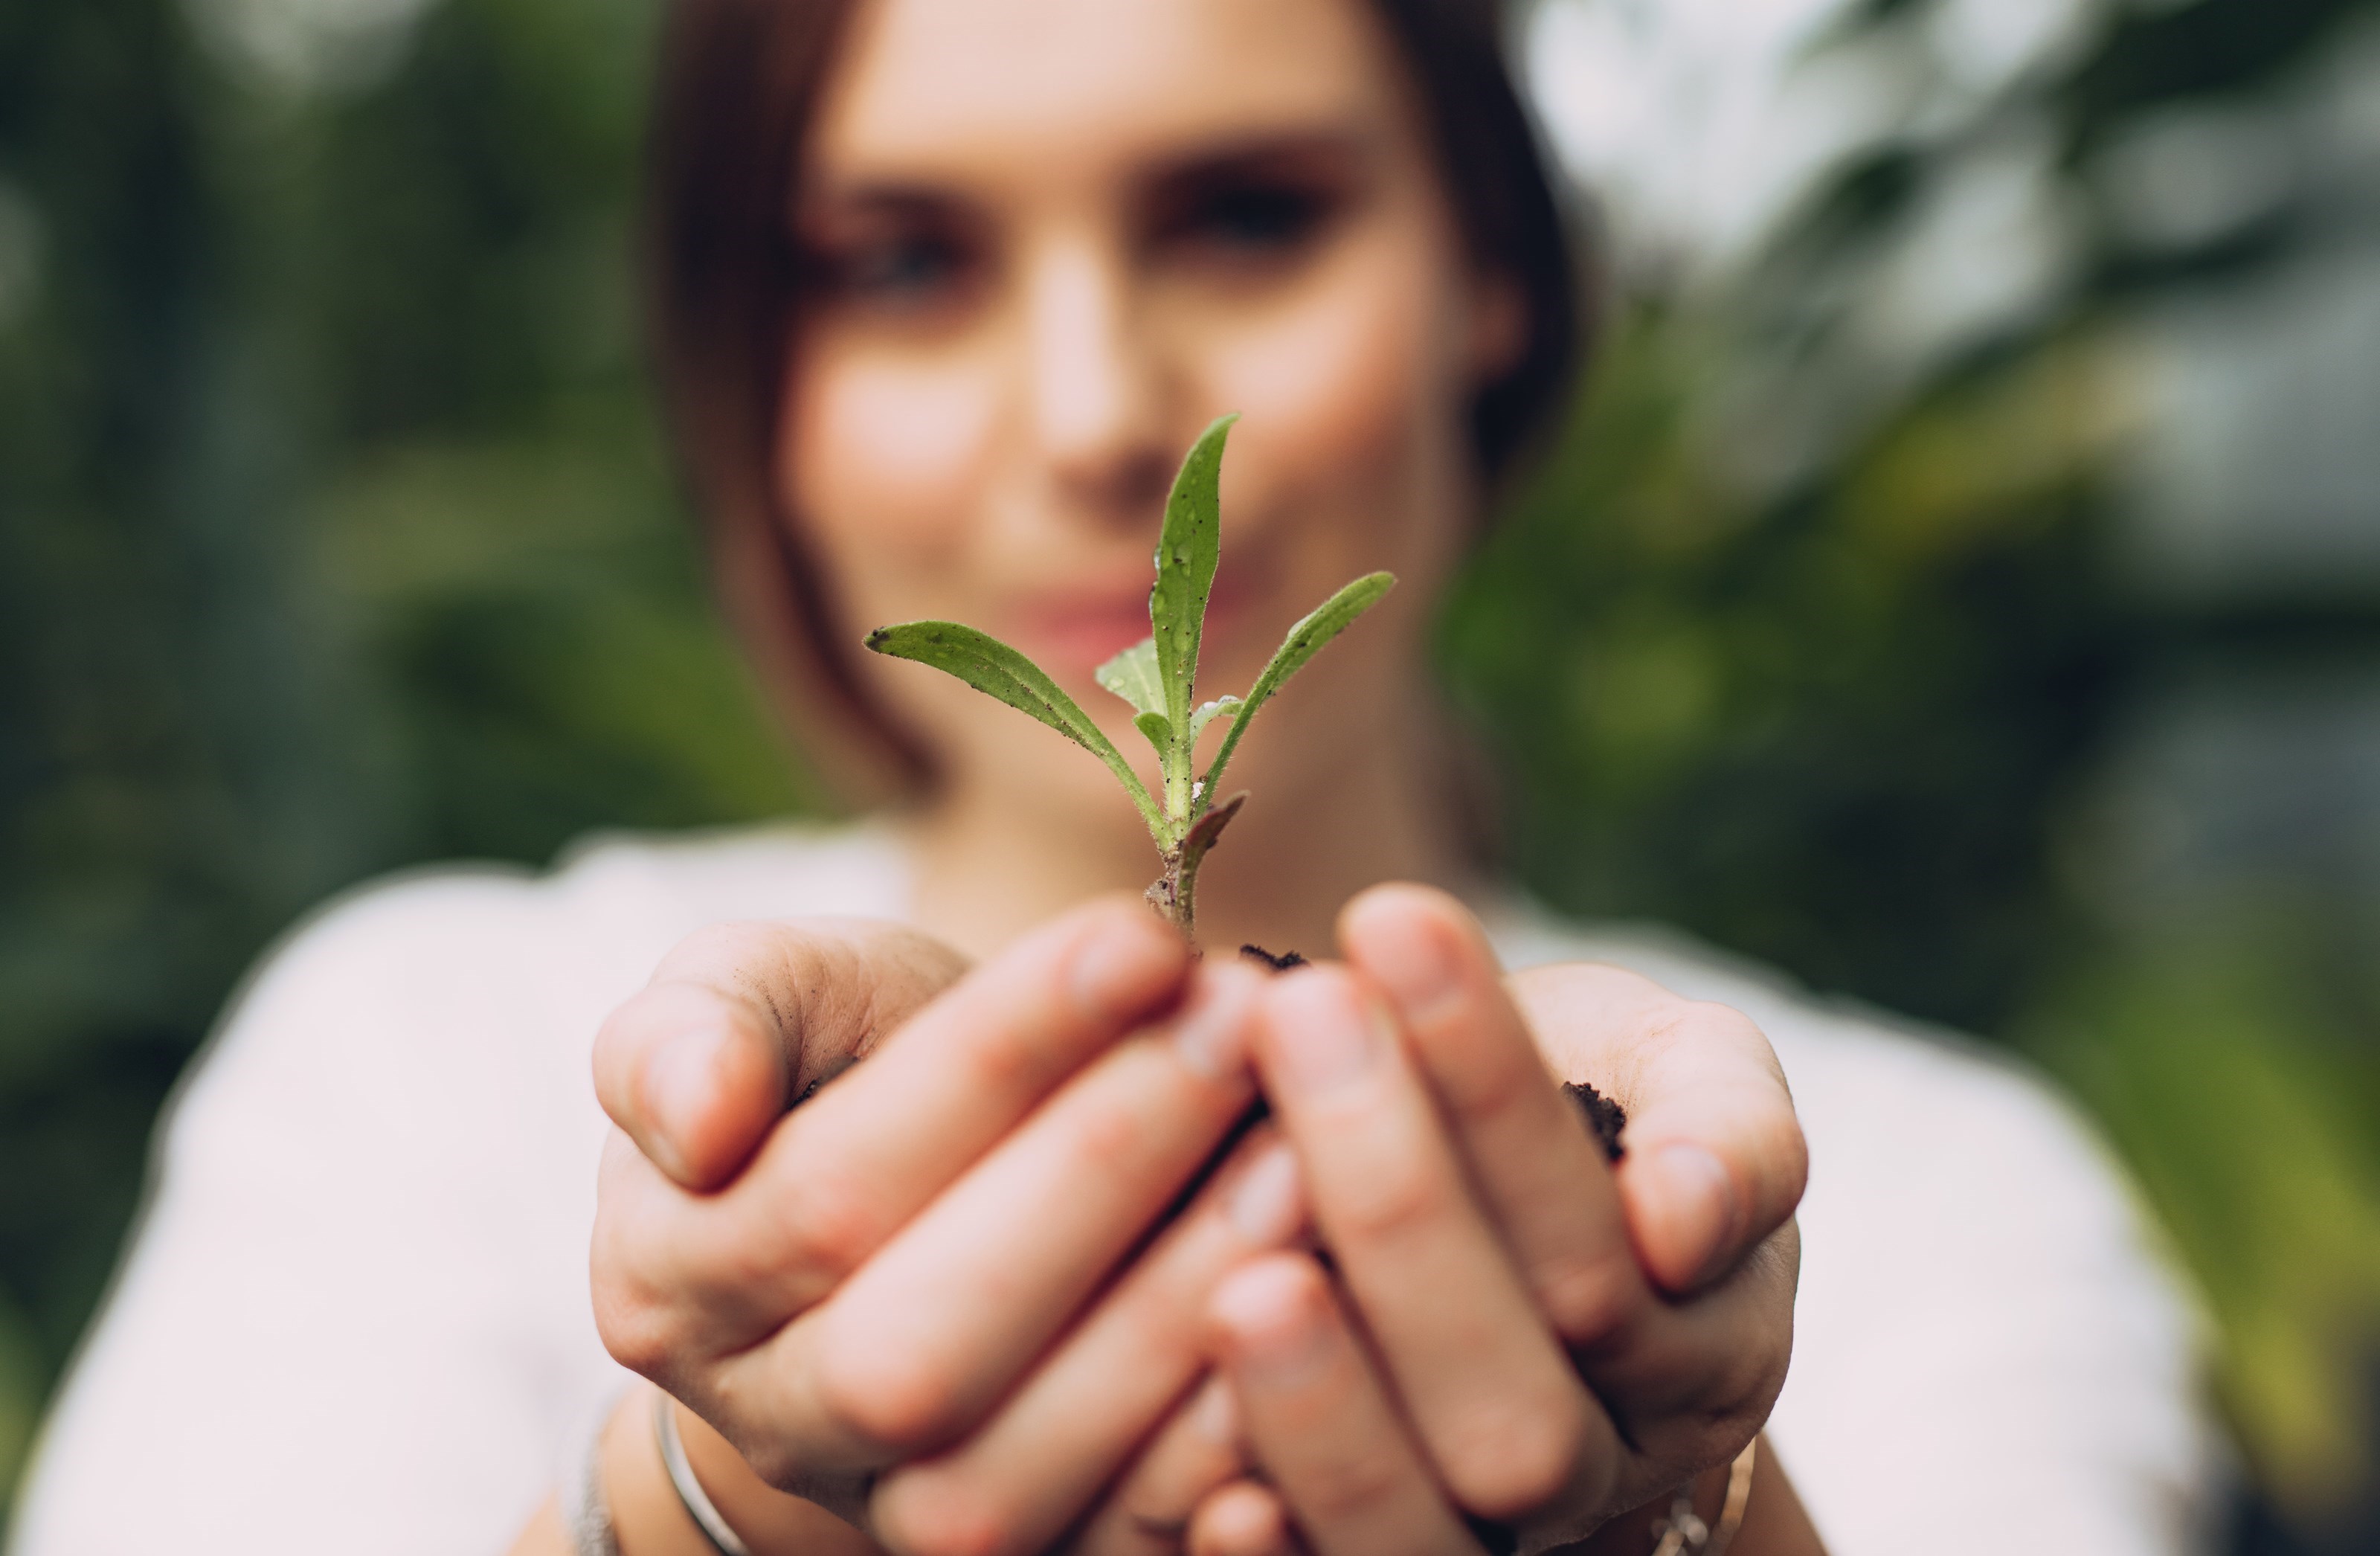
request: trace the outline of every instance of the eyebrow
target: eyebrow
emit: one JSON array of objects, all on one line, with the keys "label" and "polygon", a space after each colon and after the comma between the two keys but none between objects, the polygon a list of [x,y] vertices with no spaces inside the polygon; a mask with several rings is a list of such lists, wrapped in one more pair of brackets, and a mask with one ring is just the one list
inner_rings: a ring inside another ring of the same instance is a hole
[{"label": "eyebrow", "polygon": [[[1381,138],[1374,133],[1333,128],[1292,128],[1245,134],[1209,143],[1134,173],[1133,204],[1162,207],[1193,199],[1210,187],[1264,176],[1367,173],[1381,156]],[[965,193],[929,177],[896,176],[815,185],[797,197],[792,217],[797,231],[823,211],[841,216],[947,219],[975,203]]]},{"label": "eyebrow", "polygon": [[1230,143],[1206,148],[1149,171],[1140,181],[1135,202],[1156,209],[1192,201],[1213,188],[1265,178],[1330,180],[1368,177],[1382,152],[1378,137],[1340,129],[1286,131],[1242,138]]},{"label": "eyebrow", "polygon": [[1377,160],[1380,148],[1378,135],[1336,128],[1285,129],[1247,135],[1202,148],[1160,165],[1144,181],[1152,188],[1276,171],[1285,165],[1321,164],[1366,165]]},{"label": "eyebrow", "polygon": [[851,215],[895,217],[946,216],[965,201],[949,189],[926,180],[859,180],[845,186],[805,188],[795,200],[792,214],[796,230],[805,225],[804,217],[830,212],[838,216]]}]

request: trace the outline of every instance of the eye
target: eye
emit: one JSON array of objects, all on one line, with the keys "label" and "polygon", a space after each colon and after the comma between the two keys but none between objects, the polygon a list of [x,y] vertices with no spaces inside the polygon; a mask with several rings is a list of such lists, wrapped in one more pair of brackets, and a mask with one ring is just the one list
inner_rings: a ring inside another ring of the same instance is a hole
[{"label": "eye", "polygon": [[829,271],[834,289],[855,301],[905,308],[929,302],[955,289],[966,272],[966,257],[958,244],[938,235],[907,234],[863,244],[830,257]]},{"label": "eye", "polygon": [[1275,249],[1294,246],[1311,234],[1324,217],[1324,201],[1312,190],[1285,186],[1257,186],[1217,191],[1188,213],[1184,225],[1188,234],[1205,237],[1216,242],[1252,249]]},{"label": "eye", "polygon": [[1215,185],[1189,195],[1158,228],[1158,245],[1190,258],[1239,266],[1281,261],[1301,256],[1312,244],[1333,214],[1337,202],[1330,192],[1303,183],[1279,180],[1245,180]]},{"label": "eye", "polygon": [[940,313],[962,302],[983,267],[979,246],[970,241],[964,223],[943,219],[933,210],[866,211],[839,221],[819,221],[802,240],[802,262],[817,297],[830,306],[905,319]]}]

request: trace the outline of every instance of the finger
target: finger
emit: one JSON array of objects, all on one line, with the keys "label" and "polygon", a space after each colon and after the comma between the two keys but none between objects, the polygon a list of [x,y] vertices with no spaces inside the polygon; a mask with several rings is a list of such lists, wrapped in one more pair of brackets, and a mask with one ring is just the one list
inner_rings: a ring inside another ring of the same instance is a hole
[{"label": "finger", "polygon": [[1070,1556],[1176,1556],[1189,1538],[1194,1513],[1213,1492],[1245,1473],[1248,1465],[1239,1440],[1236,1410],[1228,1383],[1210,1375],[1172,1416],[1062,1549]]},{"label": "finger", "polygon": [[1431,1463],[1461,1507],[1490,1519],[1518,1519],[1559,1500],[1599,1501],[1617,1449],[1609,1423],[1586,1392],[1471,1190],[1462,1163],[1389,1011],[1377,992],[1346,968],[1317,966],[1275,980],[1266,989],[1256,1029],[1256,1057],[1277,1117],[1298,1153],[1316,1222]]},{"label": "finger", "polygon": [[690,1352],[711,1355],[749,1346],[821,1298],[1066,1077],[1176,997],[1190,966],[1188,945],[1139,903],[1118,898],[1085,906],[1025,938],[921,1008],[874,1057],[778,1123],[742,1175],[716,1194],[667,1196],[613,1152],[607,1159],[593,1252],[599,1324],[616,1358],[684,1394],[683,1380],[658,1373]]},{"label": "finger", "polygon": [[1189,1524],[1187,1547],[1190,1556],[1301,1556],[1302,1550],[1286,1508],[1275,1491],[1252,1480],[1238,1480],[1220,1489],[1198,1504]]},{"label": "finger", "polygon": [[692,1188],[715,1187],[747,1159],[793,1095],[868,1051],[886,1033],[956,979],[965,966],[955,952],[905,926],[861,919],[821,918],[783,922],[739,922],[711,926],[682,941],[662,961],[647,987],[611,1014],[597,1035],[592,1057],[598,1098],[615,1124],[671,1178]]},{"label": "finger", "polygon": [[1477,1556],[1477,1549],[1434,1481],[1364,1355],[1318,1265],[1307,1255],[1276,1254],[1252,1261],[1220,1285],[1210,1306],[1221,1368],[1232,1385],[1252,1452],[1292,1513],[1305,1544],[1321,1556]]},{"label": "finger", "polygon": [[1254,1099],[1253,1078],[1244,1066],[1214,1074],[1207,1066],[1216,1049],[1241,1045],[1262,979],[1247,967],[1227,964],[1202,972],[1194,999],[1175,1022],[1128,1039],[1086,1068],[880,1248],[823,1303],[763,1348],[728,1363],[721,1386],[771,1401],[780,1417],[830,1463],[880,1467],[940,1449],[976,1427],[1180,1194]]},{"label": "finger", "polygon": [[1626,1329],[1652,1299],[1629,1241],[1618,1193],[1603,1151],[1555,1080],[1507,990],[1493,953],[1468,910],[1447,894],[1414,886],[1376,887],[1355,898],[1342,914],[1338,934],[1349,961],[1388,995],[1402,1023],[1414,1058],[1441,1109],[1482,1201],[1555,1332],[1572,1342]]},{"label": "finger", "polygon": [[1617,1178],[1625,1217],[1640,1261],[1659,1285],[1674,1295],[1692,1292],[1724,1275],[1790,1218],[1807,1182],[1806,1148],[1782,1072],[1766,1038],[1749,1018],[1723,1005],[1681,999],[1650,981],[1617,968],[1574,964],[1527,971],[1512,979],[1512,994],[1564,1079],[1591,1079],[1626,1107],[1629,1117]]},{"label": "finger", "polygon": [[1143,1442],[1159,1434],[1098,1509],[1081,1541],[1086,1550],[1129,1551],[1151,1549],[1151,1531],[1172,1526],[1173,1550],[1199,1496],[1241,1468],[1226,1390],[1210,1389],[1197,1408],[1176,1408],[1207,1367],[1204,1307],[1217,1282],[1245,1258],[1289,1244],[1304,1231],[1305,1214],[1294,1157],[1274,1130],[1260,1127],[1236,1149],[1224,1168],[978,1431],[944,1453],[900,1465],[878,1483],[874,1526],[896,1545],[940,1549],[950,1542],[934,1537],[954,1514],[998,1532],[998,1540],[970,1550],[1042,1550],[1082,1514]]},{"label": "finger", "polygon": [[1800,1259],[1799,1228],[1791,1221],[1748,1254],[1725,1279],[1690,1298],[1666,1304],[1622,1343],[1582,1350],[1580,1364],[1641,1456],[1672,1465],[1688,1459],[1705,1465],[1736,1450],[1760,1428],[1781,1388],[1792,1345],[1792,1303]]}]

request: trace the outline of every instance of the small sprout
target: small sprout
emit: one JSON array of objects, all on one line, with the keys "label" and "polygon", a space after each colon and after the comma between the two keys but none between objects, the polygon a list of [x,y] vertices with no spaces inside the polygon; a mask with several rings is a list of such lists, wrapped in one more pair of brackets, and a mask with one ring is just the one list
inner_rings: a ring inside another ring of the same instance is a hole
[{"label": "small sprout", "polygon": [[[1378,602],[1396,582],[1386,571],[1355,579],[1295,625],[1246,694],[1196,704],[1193,698],[1206,612],[1219,560],[1219,468],[1234,415],[1217,419],[1191,448],[1173,484],[1154,555],[1157,575],[1150,600],[1152,636],[1098,668],[1096,681],[1135,710],[1135,725],[1159,754],[1160,787],[1154,795],[1096,723],[1053,680],[1021,652],[979,631],[952,623],[927,621],[878,628],[865,639],[869,650],[937,667],[1044,723],[1099,757],[1120,780],[1150,831],[1163,870],[1148,893],[1151,905],[1186,935],[1194,933],[1196,881],[1202,860],[1247,797],[1241,793],[1217,806],[1218,783],[1255,713],[1323,646]],[[1228,720],[1221,744],[1202,776],[1195,772],[1196,745],[1209,723]]]}]

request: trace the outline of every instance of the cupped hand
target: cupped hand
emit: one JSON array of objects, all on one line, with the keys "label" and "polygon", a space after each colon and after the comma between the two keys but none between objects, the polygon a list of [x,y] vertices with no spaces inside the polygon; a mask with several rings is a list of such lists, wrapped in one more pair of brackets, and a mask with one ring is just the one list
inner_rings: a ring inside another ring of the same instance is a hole
[{"label": "cupped hand", "polygon": [[[1502,982],[1477,926],[1451,898],[1413,888],[1383,888],[1352,903],[1340,926],[1347,965],[1297,972],[1267,989],[1257,1011],[1256,1057],[1281,1128],[1293,1145],[1330,1265],[1296,1251],[1260,1258],[1222,1282],[1209,1307],[1217,1355],[1262,1482],[1236,1477],[1200,1500],[1190,1519],[1190,1550],[1242,1555],[1300,1545],[1322,1555],[1479,1551],[1483,1526],[1502,1526],[1527,1550],[1572,1542],[1734,1455],[1758,1432],[1781,1384],[1790,1350],[1798,1238],[1791,1218],[1806,1173],[1804,1148],[1775,1056],[1749,1020],[1726,1008],[1684,1001],[1619,969],[1572,965]],[[1591,1081],[1629,1109],[1626,1158],[1612,1170],[1555,1078]]]},{"label": "cupped hand", "polygon": [[[1247,1449],[1282,1441],[1285,1403],[1239,1375],[1239,1330],[1312,1269],[1262,1264],[1216,1295],[1229,1270],[1293,1239],[1305,1217],[1298,1165],[1263,1129],[1087,1304],[1245,1106],[1238,1029],[1261,1013],[1269,1076],[1301,1049],[1298,979],[1259,992],[1245,967],[1191,969],[1178,944],[1135,904],[1105,904],[1052,925],[949,991],[958,958],[912,932],[878,925],[743,926],[697,936],[604,1030],[598,1088],[625,1136],[608,1160],[595,1270],[606,1335],[622,1357],[694,1404],[771,1483],[829,1505],[901,1550],[1178,1550],[1258,1551],[1296,1520],[1325,1549],[1370,1549],[1331,1535],[1330,1462],[1307,1465],[1299,1451],[1334,1443],[1446,1513],[1504,1510],[1537,1531],[1591,1526],[1599,1501],[1617,1503],[1729,1441],[1767,1404],[1759,1324],[1710,1317],[1762,1254],[1791,1300],[1790,1209],[1800,1182],[1800,1141],[1771,1057],[1748,1023],[1608,968],[1556,968],[1517,980],[1514,1010],[1469,918],[1445,899],[1402,890],[1361,898],[1343,921],[1356,1005],[1395,1027],[1401,1076],[1446,1118],[1439,1157],[1454,1159],[1496,1255],[1441,1295],[1458,1327],[1475,1330],[1478,1295],[1516,1279],[1593,1393],[1567,1403],[1525,1343],[1505,1347],[1496,1374],[1534,1380],[1504,1398],[1518,1434],[1549,1431],[1572,1444],[1570,1476],[1552,1496],[1451,1479],[1423,1425],[1462,1406],[1427,1392],[1431,1345],[1388,1351],[1359,1310],[1363,1386],[1330,1406],[1341,1428],[1289,1428],[1269,1487],[1240,1478]],[[1632,1108],[1631,1154],[1614,1184],[1545,1067],[1616,1091]],[[1693,1378],[1695,1350],[1724,1352],[1753,1383],[1731,1391]],[[786,1118],[782,1106],[894,1034],[880,1057]],[[1455,998],[1415,986],[1433,942],[1455,960]],[[1351,1290],[1326,1285],[1305,1310],[1343,1325]],[[1681,1427],[1680,1385],[1719,1412],[1698,1431]],[[1215,1346],[1235,1388],[1196,1382]],[[1621,1423],[1645,1434],[1633,1454],[1610,1449]],[[1283,1107],[1313,1135],[1328,1109]],[[1099,1202],[1084,1215],[1045,1213],[1080,1197]],[[1699,1322],[1644,1322],[1646,1304]],[[686,1422],[699,1468],[709,1432]]]},{"label": "cupped hand", "polygon": [[[606,1025],[596,1047],[597,1090],[619,1129],[603,1161],[591,1268],[599,1328],[613,1355],[690,1406],[768,1485],[829,1506],[899,1549],[1028,1549],[1061,1531],[1204,1367],[1197,1312],[1217,1279],[1252,1253],[1286,1243],[1303,1221],[1285,1150],[1255,1135],[1110,1286],[1111,1278],[1213,1155],[1255,1096],[1243,1045],[1261,979],[1245,966],[1195,967],[1183,942],[1137,903],[1112,899],[1068,914],[971,972],[934,942],[893,926],[840,922],[725,926],[687,941]],[[786,1101],[839,1075],[790,1113]],[[688,1436],[699,1469],[707,1437]]]}]

